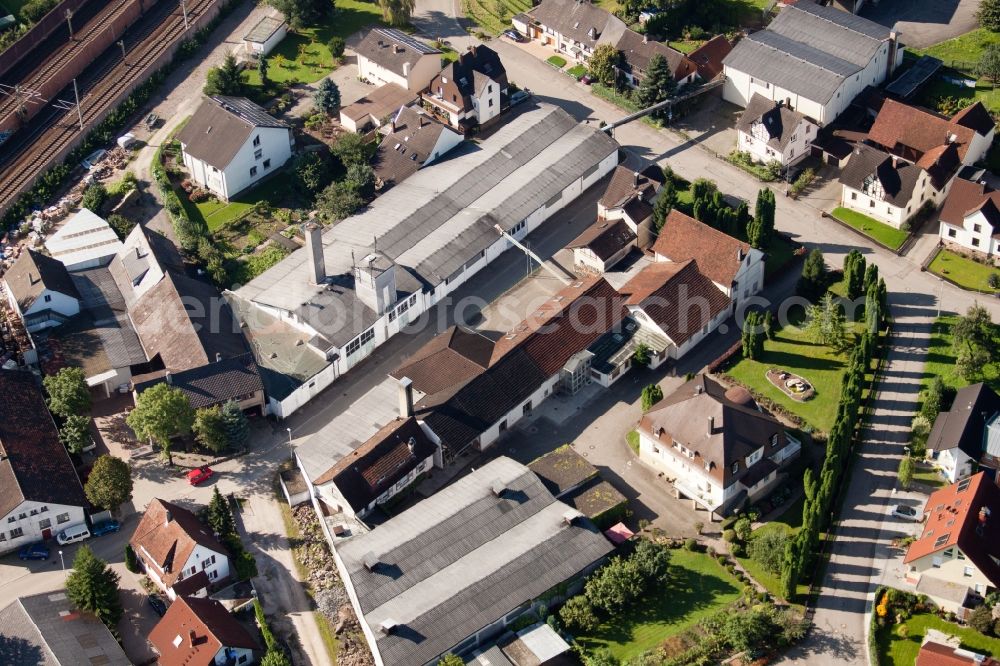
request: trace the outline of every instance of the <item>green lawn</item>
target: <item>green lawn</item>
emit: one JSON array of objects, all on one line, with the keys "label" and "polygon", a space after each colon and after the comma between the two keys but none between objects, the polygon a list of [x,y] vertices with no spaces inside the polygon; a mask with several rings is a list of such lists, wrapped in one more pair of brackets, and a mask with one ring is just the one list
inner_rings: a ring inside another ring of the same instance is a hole
[{"label": "green lawn", "polygon": [[[826,432],[832,427],[838,402],[842,377],[846,369],[847,353],[838,353],[831,348],[814,342],[804,328],[798,326],[804,316],[797,315],[793,322],[779,331],[774,340],[765,340],[763,356],[761,360],[742,359],[726,373],[732,377],[802,418],[813,427]],[[792,372],[802,377],[815,388],[815,396],[804,402],[795,401],[772,384],[764,374],[771,367]],[[860,331],[861,324],[854,324],[854,331]],[[849,323],[849,336],[852,329]]]},{"label": "green lawn", "polygon": [[837,219],[849,225],[868,237],[872,238],[893,249],[898,249],[908,236],[907,232],[892,227],[860,213],[843,207],[836,207],[831,214]]},{"label": "green lawn", "polygon": [[[936,111],[939,99],[950,97],[959,100],[982,101],[988,110],[994,113],[1000,112],[1000,91],[990,82],[984,79],[978,79],[975,88],[955,84],[945,80],[939,74],[927,84],[914,100],[916,104],[922,105]],[[965,74],[952,72],[954,77],[961,77]]]},{"label": "green lawn", "polygon": [[995,33],[983,28],[979,28],[949,40],[937,44],[922,50],[912,50],[917,55],[929,55],[941,59],[945,65],[973,75],[976,64],[988,46],[1000,44],[1000,33]]},{"label": "green lawn", "polygon": [[[933,325],[925,364],[921,390],[927,387],[933,377],[939,376],[947,387],[958,389],[971,383],[959,375],[955,367],[956,354],[953,349],[953,339],[950,331],[959,317],[948,315],[937,318]],[[1000,358],[983,368],[981,379],[976,380],[986,382],[995,390],[1000,391]],[[994,324],[994,348],[1000,347],[1000,325]]]},{"label": "green lawn", "polygon": [[560,69],[564,67],[568,62],[562,57],[558,55],[554,55],[547,58],[546,62],[555,67]]},{"label": "green lawn", "polygon": [[931,467],[918,464],[916,467],[913,479],[917,483],[934,488],[942,487],[948,483],[938,471]]},{"label": "green lawn", "polygon": [[[239,194],[227,203],[219,200],[213,199],[197,204],[189,201],[187,197],[181,196],[182,202],[193,220],[203,219],[209,231],[213,232],[225,225],[244,216],[260,201],[276,202],[292,188],[292,179],[287,172],[282,172],[263,183],[253,187]],[[178,194],[183,195],[183,191]]]},{"label": "green lawn", "polygon": [[932,261],[928,268],[930,272],[940,276],[944,276],[966,289],[997,294],[999,290],[991,288],[988,283],[989,276],[993,274],[1000,274],[1000,268],[986,266],[946,249],[941,249]]},{"label": "green lawn", "polygon": [[471,17],[483,31],[493,35],[498,35],[503,31],[512,27],[510,20],[515,14],[527,11],[532,7],[531,0],[463,0],[462,5],[466,16]]},{"label": "green lawn", "polygon": [[601,625],[595,632],[577,637],[578,643],[586,650],[591,651],[606,648],[617,658],[623,661],[639,655],[739,599],[742,584],[713,558],[707,554],[680,550],[671,550],[671,578],[663,589],[654,591],[627,611],[623,615]]},{"label": "green lawn", "polygon": [[[780,516],[764,524],[753,532],[751,539],[772,531],[780,531],[790,536],[795,535],[801,527],[804,496],[800,496],[796,501],[790,504]],[[773,574],[754,560],[748,557],[739,557],[738,561],[754,579],[762,585],[773,595],[780,598],[780,576]],[[805,595],[808,591],[808,585],[800,584],[797,589],[798,595]]]},{"label": "green lawn", "polygon": [[669,41],[668,45],[681,53],[688,54],[692,52],[704,44],[706,40],[691,40],[679,39],[681,40]]},{"label": "green lawn", "polygon": [[930,613],[917,613],[904,623],[907,628],[907,637],[900,637],[898,631],[901,624],[881,629],[877,635],[877,644],[880,657],[880,663],[886,666],[913,666],[923,638],[929,629],[935,629],[957,637],[961,640],[961,648],[994,657],[1000,657],[1000,639],[985,636],[970,628],[947,622]]},{"label": "green lawn", "polygon": [[566,73],[578,80],[582,77],[587,73],[587,69],[585,65],[581,64],[578,64],[566,70]]},{"label": "green lawn", "polygon": [[637,430],[632,430],[626,434],[626,441],[628,445],[638,457],[639,454],[640,443],[639,440],[639,434]]}]

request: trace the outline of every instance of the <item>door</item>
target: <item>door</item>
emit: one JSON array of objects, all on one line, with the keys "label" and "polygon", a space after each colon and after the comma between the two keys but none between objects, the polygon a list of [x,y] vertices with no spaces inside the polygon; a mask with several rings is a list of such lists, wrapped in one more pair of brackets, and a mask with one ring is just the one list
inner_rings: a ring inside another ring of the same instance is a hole
[{"label": "door", "polygon": [[51,528],[46,528],[42,530],[42,540],[44,541],[48,540],[52,538],[52,532]]}]

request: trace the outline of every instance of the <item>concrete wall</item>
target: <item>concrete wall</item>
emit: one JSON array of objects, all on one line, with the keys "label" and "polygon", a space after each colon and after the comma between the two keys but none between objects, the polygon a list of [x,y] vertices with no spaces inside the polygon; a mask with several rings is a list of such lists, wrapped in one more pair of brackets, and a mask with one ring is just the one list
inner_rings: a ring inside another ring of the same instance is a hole
[{"label": "concrete wall", "polygon": [[[54,538],[57,533],[68,526],[85,522],[85,512],[83,507],[78,507],[30,501],[24,501],[0,519],[0,553],[11,552],[31,543],[43,540],[45,538]],[[13,536],[17,528],[22,531],[22,536]]]}]

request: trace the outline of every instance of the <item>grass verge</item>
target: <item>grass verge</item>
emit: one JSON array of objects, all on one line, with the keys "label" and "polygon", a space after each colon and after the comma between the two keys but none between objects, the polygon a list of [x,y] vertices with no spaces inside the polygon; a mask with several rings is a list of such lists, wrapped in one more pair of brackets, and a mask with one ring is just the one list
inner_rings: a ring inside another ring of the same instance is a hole
[{"label": "grass verge", "polygon": [[832,212],[833,217],[857,230],[864,235],[873,239],[894,250],[898,249],[908,237],[908,233],[853,210],[842,207],[837,207]]},{"label": "grass verge", "polygon": [[638,457],[639,453],[639,434],[637,430],[632,430],[626,434],[626,441],[628,445]]}]

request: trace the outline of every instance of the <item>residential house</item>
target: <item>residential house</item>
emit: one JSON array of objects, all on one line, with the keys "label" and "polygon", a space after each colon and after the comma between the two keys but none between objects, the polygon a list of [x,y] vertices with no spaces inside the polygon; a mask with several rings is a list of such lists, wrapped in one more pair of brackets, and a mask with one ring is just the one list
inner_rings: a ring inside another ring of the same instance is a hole
[{"label": "residential house", "polygon": [[205,597],[210,589],[216,589],[229,580],[231,569],[227,551],[208,527],[200,522],[194,513],[176,504],[159,499],[152,499],[129,542],[149,579],[172,600],[187,596]]},{"label": "residential house", "polygon": [[592,523],[576,511],[556,500],[528,468],[506,457],[498,457],[372,530],[339,544],[333,555],[377,666],[421,666],[434,663],[445,653],[464,655],[494,640],[504,629],[535,605],[538,599],[552,590],[561,590],[555,600],[579,587],[574,583],[598,566],[613,548]]},{"label": "residential house", "polygon": [[506,71],[497,53],[485,45],[473,46],[459,56],[458,60],[450,63],[430,81],[428,92],[422,95],[423,101],[431,106],[435,112],[445,117],[450,126],[464,131],[477,125],[486,125],[499,116],[500,112],[508,106],[508,84]]},{"label": "residential house", "polygon": [[82,208],[76,213],[45,240],[45,246],[51,256],[63,263],[68,271],[77,271],[107,264],[120,250],[123,246],[116,233],[107,222],[86,208]]},{"label": "residential house", "polygon": [[939,215],[939,236],[944,243],[955,246],[959,249],[980,254],[991,260],[1000,252],[1000,194],[983,181],[972,181],[956,178],[953,183]]},{"label": "residential house", "polygon": [[0,370],[0,393],[4,398],[0,403],[0,553],[12,551],[34,542],[48,540],[64,528],[85,522],[86,511],[89,506],[75,469],[46,405],[40,386],[32,372]]},{"label": "residential house", "polygon": [[755,92],[737,124],[737,149],[742,152],[748,152],[756,162],[767,163],[776,161],[786,167],[795,163],[808,156],[812,139],[816,137],[818,126],[801,113],[791,108],[782,100],[775,102]]},{"label": "residential house", "polygon": [[811,2],[800,2],[783,8],[766,29],[750,34],[739,42],[723,60],[726,82],[722,92],[725,100],[746,108],[755,93],[773,101],[785,100],[787,104],[820,125],[829,124],[849,107],[855,97],[868,86],[877,86],[889,78],[903,60],[903,51],[898,42],[899,34],[871,21]]},{"label": "residential house", "polygon": [[245,353],[177,372],[153,373],[153,378],[136,382],[133,387],[135,401],[146,390],[160,383],[166,383],[178,389],[187,396],[192,408],[197,409],[219,406],[231,400],[236,402],[243,412],[263,416],[266,409],[266,401],[259,369],[251,352]]},{"label": "residential house", "polygon": [[415,38],[397,29],[376,27],[370,30],[353,49],[357,52],[359,75],[360,79],[379,85],[393,83],[410,91],[417,92],[427,89],[431,80],[441,69],[441,51],[427,45]]},{"label": "residential house", "polygon": [[750,245],[709,226],[675,209],[669,213],[652,249],[657,262],[668,262],[681,263],[693,258],[697,262],[698,270],[715,284],[732,302],[731,312],[736,312],[739,303],[763,290],[765,274],[764,254]]},{"label": "residential house", "polygon": [[418,170],[440,158],[463,142],[463,135],[438,122],[420,108],[401,107],[389,123],[388,132],[379,144],[372,162],[376,178],[376,190],[384,191],[402,182]]},{"label": "residential house", "polygon": [[[907,580],[929,596],[937,604],[946,611],[964,614],[963,608],[972,608],[975,596],[981,598],[1000,585],[1000,496],[1000,490],[986,473],[981,472],[931,493],[924,508],[926,520],[921,536],[910,545],[904,558]],[[960,594],[943,597],[922,586],[927,579],[959,588]]]},{"label": "residential house", "polygon": [[917,654],[915,666],[1000,666],[1000,661],[984,655],[950,645],[946,645],[925,639]]},{"label": "residential house", "polygon": [[221,199],[227,200],[278,170],[291,156],[294,138],[290,127],[269,115],[263,108],[243,97],[212,96],[203,100],[189,121],[176,136],[181,145],[183,161],[192,181]]},{"label": "residential house", "polygon": [[687,56],[663,43],[649,39],[647,35],[641,35],[627,28],[622,34],[615,46],[622,55],[623,63],[620,73],[624,81],[633,88],[638,87],[647,72],[650,60],[656,55],[662,56],[679,87],[694,82],[698,75],[697,65]]},{"label": "residential house", "polygon": [[800,453],[801,443],[787,433],[779,421],[759,407],[747,391],[740,387],[727,388],[703,374],[687,382],[644,414],[638,426],[640,460],[665,474],[679,496],[693,500],[695,506],[708,510],[713,516],[725,517],[761,498],[783,478],[781,469]]},{"label": "residential house", "polygon": [[96,616],[75,607],[64,591],[59,590],[16,598],[0,611],[0,662],[6,666],[77,666],[81,664],[102,664],[108,666],[128,666],[132,664],[108,628]]},{"label": "residential house", "polygon": [[566,247],[573,249],[574,263],[577,270],[599,275],[608,271],[625,257],[637,244],[638,236],[625,219],[610,221],[599,219]]},{"label": "residential house", "polygon": [[[521,112],[476,145],[456,147],[447,160],[436,160],[381,196],[361,212],[325,229],[316,228],[306,234],[306,246],[228,296],[256,349],[268,349],[256,357],[264,371],[271,414],[287,416],[352,368],[412,320],[442,300],[513,245],[509,239],[522,240],[615,167],[618,157],[618,143],[595,127],[580,124],[562,110],[547,104]],[[497,233],[498,221],[506,236]]]},{"label": "residential house", "polygon": [[586,61],[599,43],[617,45],[627,26],[621,19],[586,0],[544,0],[525,13],[516,15],[512,20],[512,25],[531,40],[538,40],[542,45],[551,47],[554,51],[578,61]]},{"label": "residential house", "polygon": [[274,16],[265,16],[259,20],[249,32],[243,37],[244,48],[247,54],[253,57],[260,58],[266,56],[283,40],[287,33],[288,25],[282,18]]},{"label": "residential house", "polygon": [[868,139],[894,155],[930,171],[933,164],[942,153],[953,150],[957,153],[958,163],[962,165],[970,165],[983,159],[993,141],[994,127],[992,119],[980,101],[964,109],[948,119],[917,107],[907,105],[892,99],[885,99],[868,134]]},{"label": "residential house", "polygon": [[665,182],[662,170],[654,164],[638,171],[619,165],[614,171],[606,189],[598,203],[598,221],[624,220],[633,233],[637,234],[639,247],[648,247],[652,242],[653,235],[652,231],[653,203],[660,189]]},{"label": "residential house", "polygon": [[257,656],[262,653],[262,647],[250,632],[226,610],[222,603],[213,599],[181,596],[177,598],[149,634],[149,641],[159,656],[157,662],[160,666],[241,666],[255,663]]},{"label": "residential house", "polygon": [[1000,467],[1000,396],[984,383],[978,383],[959,389],[950,410],[939,412],[927,441],[927,454],[944,476],[953,483],[970,475],[981,468],[996,470]]},{"label": "residential house", "polygon": [[341,125],[353,132],[364,132],[381,127],[397,114],[401,107],[409,106],[419,99],[418,93],[409,90],[394,83],[388,83],[383,85],[349,105],[341,108],[339,113]]},{"label": "residential house", "polygon": [[[435,467],[443,467],[439,440],[428,427],[403,411],[404,416],[395,419],[375,433],[371,438],[343,457],[321,475],[311,480],[315,496],[340,513],[363,520],[380,504],[387,502]],[[412,413],[412,393],[407,394],[409,385],[403,383],[401,389],[404,402],[401,408]]]},{"label": "residential house", "polygon": [[21,318],[27,331],[31,333],[60,325],[80,312],[80,296],[65,266],[58,260],[27,248],[2,277],[9,305]]},{"label": "residential house", "polygon": [[714,80],[723,73],[724,67],[723,62],[733,48],[732,43],[723,35],[716,35],[686,56],[696,65],[699,78],[707,82]]}]

